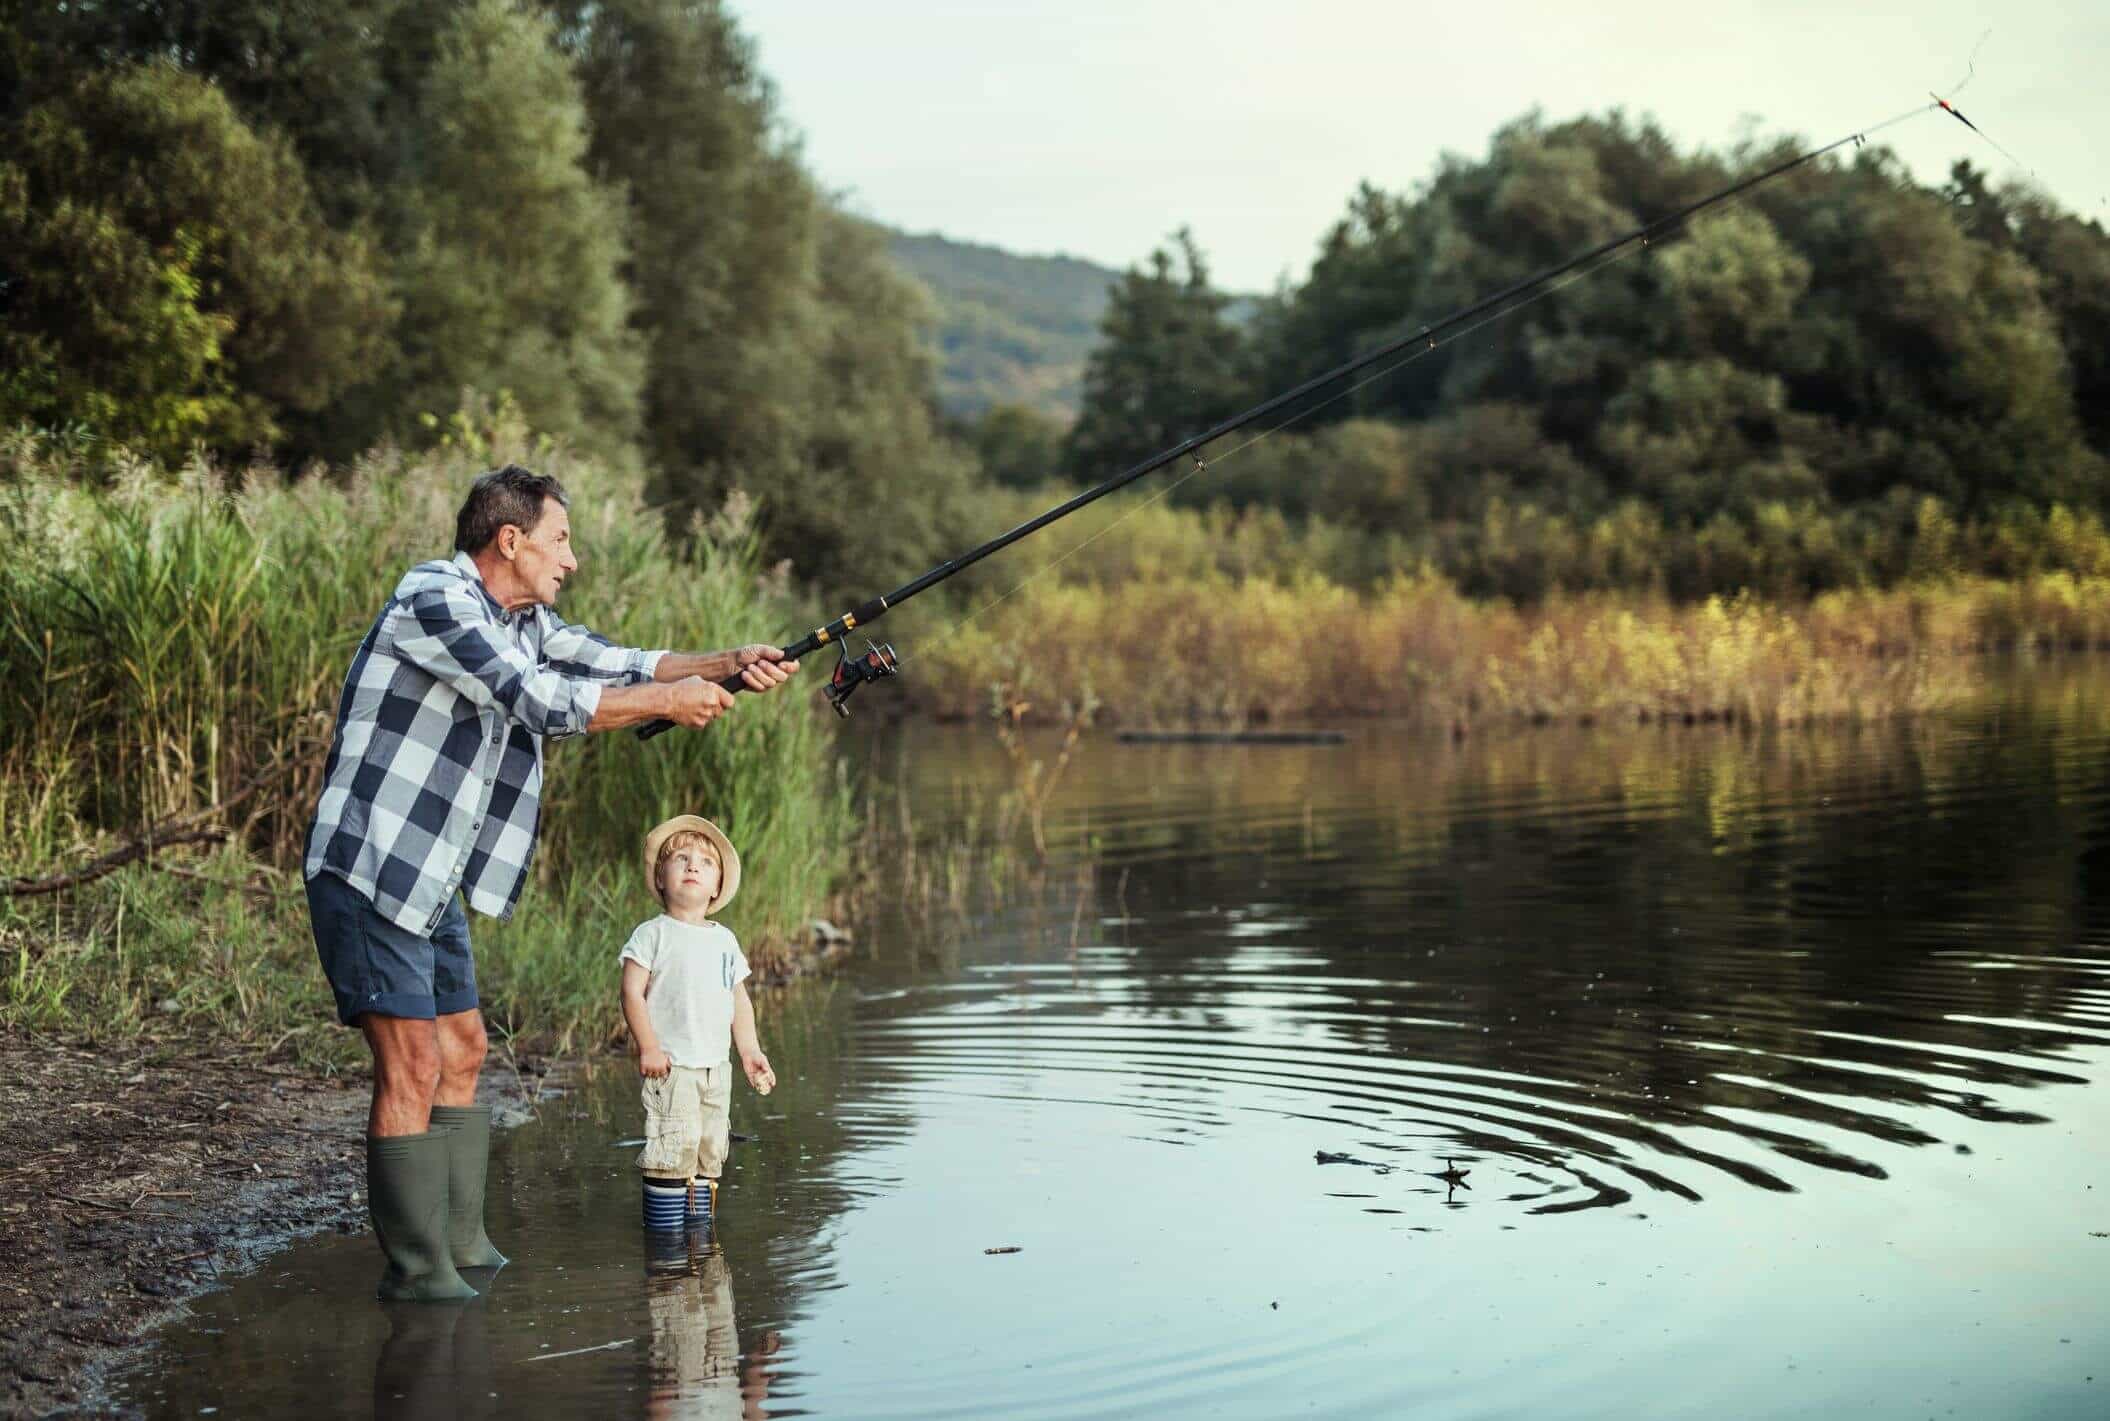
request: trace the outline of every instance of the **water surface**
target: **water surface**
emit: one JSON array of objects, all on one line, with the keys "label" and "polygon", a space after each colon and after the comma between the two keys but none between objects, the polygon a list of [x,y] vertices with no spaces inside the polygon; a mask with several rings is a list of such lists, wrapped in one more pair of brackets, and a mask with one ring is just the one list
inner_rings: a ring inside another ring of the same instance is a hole
[{"label": "water surface", "polygon": [[[892,918],[865,931],[848,975],[769,1003],[764,1034],[783,1085],[766,1101],[740,1090],[726,1221],[713,1245],[654,1257],[637,1231],[635,1077],[606,1068],[498,1148],[491,1233],[517,1260],[467,1309],[387,1309],[368,1300],[379,1257],[366,1237],[309,1243],[207,1300],[120,1381],[125,1404],[148,1415],[225,1415],[1436,1416],[2104,1416],[2110,1407],[2110,682],[2085,674],[1940,722],[1756,736],[1710,728],[1532,732],[1457,743],[1361,724],[1342,748],[1086,745],[1047,809],[1050,862],[965,919]],[[907,787],[923,834],[989,815],[1009,762],[973,730],[916,727],[863,748]]]}]

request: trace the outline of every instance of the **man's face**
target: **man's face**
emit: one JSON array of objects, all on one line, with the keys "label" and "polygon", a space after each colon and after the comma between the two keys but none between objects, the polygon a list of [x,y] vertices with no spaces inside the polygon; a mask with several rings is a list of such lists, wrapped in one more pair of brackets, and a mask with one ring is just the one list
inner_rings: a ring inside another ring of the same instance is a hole
[{"label": "man's face", "polygon": [[662,890],[667,906],[671,909],[688,912],[703,912],[716,895],[719,887],[721,868],[715,847],[707,843],[692,843],[677,847],[662,860]]},{"label": "man's face", "polygon": [[562,582],[580,566],[572,547],[568,511],[555,498],[545,498],[541,515],[532,531],[520,534],[512,558],[513,571],[521,587],[534,602],[554,607]]}]

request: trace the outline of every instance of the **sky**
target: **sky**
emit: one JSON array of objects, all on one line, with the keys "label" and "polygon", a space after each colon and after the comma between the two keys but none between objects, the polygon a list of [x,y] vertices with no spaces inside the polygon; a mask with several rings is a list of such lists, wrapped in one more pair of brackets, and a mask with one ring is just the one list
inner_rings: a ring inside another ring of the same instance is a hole
[{"label": "sky", "polygon": [[1399,192],[1430,175],[1443,152],[1483,156],[1494,129],[1536,107],[1552,121],[1617,108],[1657,119],[1683,148],[1726,148],[1748,132],[1828,142],[1894,117],[1940,91],[2026,166],[2019,168],[1946,114],[1926,113],[1883,133],[1921,182],[1939,183],[1960,156],[2001,178],[2034,179],[2070,211],[2110,223],[2110,0],[1925,0],[1917,4],[1551,2],[1475,0],[1440,5],[1359,0],[891,0],[733,0],[814,173],[854,211],[897,227],[1038,254],[1066,253],[1121,268],[1139,261],[1182,224],[1192,228],[1220,288],[1254,293],[1297,278],[1360,180]]}]

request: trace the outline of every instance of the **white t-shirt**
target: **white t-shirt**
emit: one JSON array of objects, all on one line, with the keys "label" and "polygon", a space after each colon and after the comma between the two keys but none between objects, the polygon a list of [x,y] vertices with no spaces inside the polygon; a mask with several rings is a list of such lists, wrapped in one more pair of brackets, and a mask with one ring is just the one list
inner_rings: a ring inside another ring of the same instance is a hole
[{"label": "white t-shirt", "polygon": [[640,963],[651,976],[645,992],[648,1017],[661,1046],[674,1064],[694,1068],[724,1064],[730,1053],[735,985],[750,975],[749,965],[733,933],[719,923],[690,924],[663,914],[638,926],[622,949],[621,959]]}]

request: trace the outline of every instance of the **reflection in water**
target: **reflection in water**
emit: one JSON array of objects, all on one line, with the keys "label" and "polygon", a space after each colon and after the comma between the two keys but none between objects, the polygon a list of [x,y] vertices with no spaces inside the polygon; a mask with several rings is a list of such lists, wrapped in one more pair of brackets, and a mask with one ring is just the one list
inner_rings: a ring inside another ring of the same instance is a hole
[{"label": "reflection in water", "polygon": [[494,1416],[491,1358],[484,1307],[480,1301],[462,1305],[383,1303],[389,1332],[379,1348],[373,1371],[374,1415],[401,1421],[441,1421],[445,1418],[481,1418]]},{"label": "reflection in water", "polygon": [[[374,1308],[365,1240],[311,1244],[210,1300],[121,1385],[144,1414],[460,1415],[1336,1416],[2105,1415],[2110,1343],[2110,704],[2102,677],[2029,691],[1980,718],[1747,736],[1734,730],[1552,731],[1458,744],[1359,725],[1338,749],[1086,745],[1048,808],[1049,866],[956,921],[867,924],[851,976],[769,999],[765,1033],[794,1066],[768,1101],[739,1093],[720,1250],[648,1254],[628,1163],[635,1072],[611,1068],[497,1148],[492,1233],[514,1259],[482,1301],[447,1318],[399,1320]],[[1012,773],[998,748],[969,732],[914,726],[868,748],[903,776],[926,831],[988,817],[987,788]]]},{"label": "reflection in water", "polygon": [[758,1417],[768,1414],[761,1407],[769,1392],[768,1359],[780,1342],[775,1332],[765,1334],[743,1360],[735,1321],[732,1274],[724,1253],[704,1230],[681,1237],[657,1236],[648,1240],[647,1295],[651,1328],[646,1416],[654,1418]]},{"label": "reflection in water", "polygon": [[[1808,1187],[1791,1163],[1881,1180],[1891,1167],[1876,1146],[1928,1147],[1951,1137],[1946,1121],[2040,1123],[2028,1091],[2088,1080],[2069,1053],[2105,1041],[2107,920],[2087,881],[2104,868],[2106,760],[2099,701],[2071,698],[1994,736],[1951,721],[1784,734],[1546,733],[1460,747],[1366,733],[1341,751],[1095,746],[1066,787],[1052,842],[1090,860],[1090,899],[1115,941],[1064,942],[1068,904],[1028,904],[943,964],[966,978],[940,998],[909,993],[880,1030],[910,1092],[979,1077],[1006,1091],[1025,1076],[1162,1073],[1148,1103],[1096,1097],[1155,1118],[1166,1136],[1227,1126],[1222,1100],[1259,1094],[1366,1147],[1437,1159],[1446,1147],[1501,1162],[1514,1178],[1506,1199],[1543,1215],[1622,1205],[1644,1192],[1696,1202],[1727,1182],[1780,1193]],[[918,798],[968,795],[1004,772],[991,753],[972,747],[911,783]]]}]

